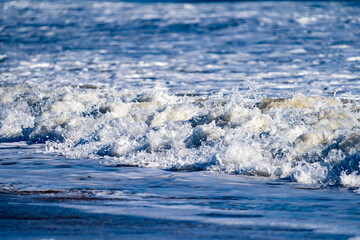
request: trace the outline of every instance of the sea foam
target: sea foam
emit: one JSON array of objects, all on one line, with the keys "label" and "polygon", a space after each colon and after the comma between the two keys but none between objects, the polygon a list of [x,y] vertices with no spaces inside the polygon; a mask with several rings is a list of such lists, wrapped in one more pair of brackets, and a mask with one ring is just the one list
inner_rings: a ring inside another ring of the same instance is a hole
[{"label": "sea foam", "polygon": [[0,138],[1,142],[22,141],[30,143],[45,143],[46,151],[64,155],[70,158],[99,158],[103,164],[162,168],[169,170],[184,170],[188,171],[203,170],[294,180],[300,183],[359,188],[360,184],[359,164],[360,156],[359,112],[360,104],[357,100],[311,96],[296,94],[290,98],[267,98],[235,90],[230,94],[201,95],[197,96],[173,95],[164,92],[84,87],[58,86],[31,87],[24,85],[12,85],[0,87]]}]

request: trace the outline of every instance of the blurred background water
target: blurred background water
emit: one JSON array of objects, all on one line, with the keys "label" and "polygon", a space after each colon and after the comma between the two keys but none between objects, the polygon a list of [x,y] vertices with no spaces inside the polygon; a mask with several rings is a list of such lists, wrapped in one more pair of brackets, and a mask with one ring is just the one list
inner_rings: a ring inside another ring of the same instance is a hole
[{"label": "blurred background water", "polygon": [[297,2],[269,1],[174,3],[123,2],[115,1],[6,1],[1,3],[1,81],[10,83],[83,84],[105,85],[124,88],[146,88],[166,90],[176,93],[205,93],[228,90],[234,87],[242,88],[257,87],[264,94],[284,97],[296,92],[325,95],[348,93],[359,94],[359,28],[358,3],[351,1],[314,1]]}]

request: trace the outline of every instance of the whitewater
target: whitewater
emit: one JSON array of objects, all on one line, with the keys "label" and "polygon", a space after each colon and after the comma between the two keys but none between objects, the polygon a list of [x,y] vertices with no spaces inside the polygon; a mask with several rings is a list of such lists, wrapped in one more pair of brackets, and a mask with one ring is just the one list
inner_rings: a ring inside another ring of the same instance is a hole
[{"label": "whitewater", "polygon": [[0,2],[0,207],[0,231],[6,239],[35,239],[44,238],[65,239],[70,236],[81,239],[117,238],[180,239],[238,238],[247,239],[289,239],[358,239],[360,235],[360,28],[359,7],[356,2],[282,2],[273,1],[207,2],[29,1],[22,0]]},{"label": "whitewater", "polygon": [[139,93],[125,90],[89,89],[76,87],[50,88],[21,87],[17,86],[2,88],[1,100],[2,106],[0,135],[3,142],[25,141],[29,143],[45,143],[46,152],[54,152],[72,158],[97,158],[105,156],[114,157],[103,161],[103,164],[118,164],[176,170],[204,170],[287,179],[303,183],[329,185],[340,185],[348,187],[359,187],[359,136],[360,103],[355,100],[318,97],[307,97],[303,95],[296,95],[292,98],[281,99],[263,98],[245,96],[236,90],[228,95],[219,94],[208,96],[180,96],[170,95],[163,92]]}]

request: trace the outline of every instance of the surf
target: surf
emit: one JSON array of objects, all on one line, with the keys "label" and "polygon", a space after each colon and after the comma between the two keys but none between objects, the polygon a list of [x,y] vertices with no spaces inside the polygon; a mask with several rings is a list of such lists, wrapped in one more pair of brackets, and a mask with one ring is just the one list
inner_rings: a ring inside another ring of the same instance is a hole
[{"label": "surf", "polygon": [[71,86],[48,86],[38,87],[22,85],[1,86],[0,142],[26,141],[31,144],[45,143],[45,152],[60,154],[70,158],[99,158],[104,165],[125,165],[157,168],[175,171],[194,171],[201,170],[290,180],[301,183],[354,188],[359,188],[360,132],[359,100],[296,94],[289,98],[270,98],[234,89],[230,94],[189,95],[173,94],[162,91],[143,91],[135,89],[119,89]]}]

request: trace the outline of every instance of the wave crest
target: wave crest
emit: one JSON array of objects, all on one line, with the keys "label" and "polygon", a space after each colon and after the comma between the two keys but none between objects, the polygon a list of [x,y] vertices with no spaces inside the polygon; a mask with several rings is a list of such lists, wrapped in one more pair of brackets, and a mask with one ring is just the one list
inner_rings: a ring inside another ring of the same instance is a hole
[{"label": "wave crest", "polygon": [[347,187],[359,187],[360,136],[359,132],[360,106],[358,101],[313,96],[295,95],[291,98],[281,99],[255,97],[236,91],[228,95],[194,96],[180,96],[170,95],[164,92],[144,92],[125,90],[71,87],[32,87],[17,85],[1,87],[0,142],[18,141],[23,140],[32,143],[46,143],[46,151],[59,153],[72,158],[90,158],[107,157],[103,164],[113,164],[155,167],[171,170],[202,170],[221,171],[231,173],[289,179],[302,183],[329,185],[341,185]]}]

